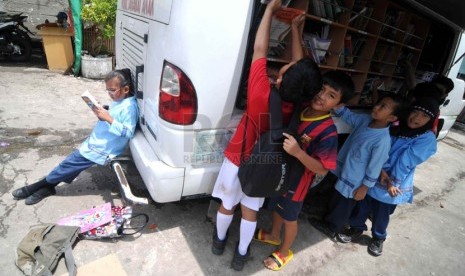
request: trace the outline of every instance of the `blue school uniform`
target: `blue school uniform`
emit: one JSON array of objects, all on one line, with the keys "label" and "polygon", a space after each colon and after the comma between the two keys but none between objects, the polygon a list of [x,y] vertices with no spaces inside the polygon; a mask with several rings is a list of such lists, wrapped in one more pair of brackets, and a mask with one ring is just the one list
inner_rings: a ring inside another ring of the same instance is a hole
[{"label": "blue school uniform", "polygon": [[135,96],[112,102],[109,109],[109,112],[113,119],[112,125],[105,121],[98,121],[91,134],[82,144],[79,150],[80,154],[89,160],[100,165],[103,165],[116,156],[120,155],[124,150],[130,138],[133,137],[138,118],[138,109]]},{"label": "blue school uniform", "polygon": [[336,170],[332,171],[338,178],[335,188],[340,193],[346,198],[353,198],[353,192],[363,184],[368,187],[374,186],[380,174],[382,166],[388,158],[391,143],[389,133],[389,127],[383,128],[370,128],[369,125],[373,119],[370,115],[353,113],[348,108],[344,107],[335,111],[335,115],[342,118],[353,129],[351,133],[338,154]]},{"label": "blue school uniform", "polygon": [[127,145],[129,139],[133,137],[137,123],[139,114],[136,97],[130,97],[122,100],[112,102],[109,109],[109,112],[113,119],[112,125],[105,121],[98,121],[89,137],[81,144],[80,148],[69,155],[56,167],[46,176],[46,181],[50,183],[57,184],[61,182],[71,183],[82,171],[96,164],[103,165],[122,153]]},{"label": "blue school uniform", "polygon": [[338,178],[335,188],[338,191],[334,193],[330,203],[331,211],[325,218],[330,230],[336,233],[340,233],[348,222],[352,212],[358,202],[353,199],[353,192],[362,185],[369,187],[373,187],[378,179],[382,166],[388,158],[388,154],[390,147],[390,143],[389,128],[372,128],[368,126],[373,120],[370,115],[353,113],[348,108],[344,107],[335,111],[335,115],[342,118],[348,125],[352,127],[352,131],[339,152],[337,158],[337,167],[333,172]]},{"label": "blue school uniform", "polygon": [[387,236],[387,228],[389,223],[390,215],[392,215],[398,204],[408,203],[412,203],[413,199],[413,178],[416,166],[422,163],[435,153],[437,149],[436,137],[431,130],[418,136],[411,138],[399,137],[393,136],[391,148],[388,161],[384,164],[383,168],[388,174],[392,180],[394,185],[398,187],[403,193],[391,198],[386,187],[377,182],[375,186],[369,189],[366,198],[360,202],[358,210],[353,215],[350,219],[350,224],[351,228],[359,229],[364,231],[368,229],[365,223],[370,214],[372,218],[372,235],[374,239],[385,240]]},{"label": "blue school uniform", "polygon": [[437,144],[435,135],[431,130],[421,135],[413,138],[392,137],[392,143],[388,161],[384,164],[383,168],[391,178],[394,186],[398,187],[403,193],[395,197],[391,197],[388,193],[386,187],[377,182],[375,186],[368,191],[368,194],[373,198],[379,201],[390,204],[394,204],[413,203],[413,179],[416,166],[424,162],[437,151]]}]

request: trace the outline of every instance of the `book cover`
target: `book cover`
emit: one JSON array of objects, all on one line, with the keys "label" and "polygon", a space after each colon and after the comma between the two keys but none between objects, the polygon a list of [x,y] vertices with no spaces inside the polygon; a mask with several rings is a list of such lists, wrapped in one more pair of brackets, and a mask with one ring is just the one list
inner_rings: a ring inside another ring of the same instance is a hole
[{"label": "book cover", "polygon": [[103,204],[87,210],[83,210],[78,213],[77,214],[60,219],[57,223],[58,225],[73,226],[77,226],[81,228],[80,233],[83,233],[109,222],[112,220],[111,205],[108,201],[108,203]]},{"label": "book cover", "polygon": [[300,15],[305,13],[305,11],[293,8],[283,7],[275,13],[272,19],[270,31],[270,40],[273,42],[281,42],[286,36],[289,32],[291,28],[292,20],[296,17]]},{"label": "book cover", "polygon": [[85,103],[93,110],[97,108],[100,108],[101,106],[98,102],[89,91],[86,90],[81,96]]}]

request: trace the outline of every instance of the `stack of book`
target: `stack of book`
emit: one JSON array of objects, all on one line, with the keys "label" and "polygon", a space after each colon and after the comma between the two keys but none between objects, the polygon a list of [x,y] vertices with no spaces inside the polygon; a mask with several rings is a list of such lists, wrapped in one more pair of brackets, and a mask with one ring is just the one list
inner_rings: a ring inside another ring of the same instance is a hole
[{"label": "stack of book", "polygon": [[343,0],[311,0],[310,3],[310,10],[313,15],[328,19],[332,21],[337,21],[340,15],[343,11],[344,10],[343,5]]},{"label": "stack of book", "polygon": [[289,33],[291,29],[291,25],[294,18],[300,15],[305,13],[305,11],[297,9],[287,7],[283,7],[275,13],[272,19],[270,31],[270,35],[269,56],[281,56],[286,46],[284,40]]},{"label": "stack of book", "polygon": [[315,34],[303,33],[303,39],[305,46],[311,54],[317,64],[324,63],[325,57],[328,52],[329,47],[332,41],[328,38],[329,36],[329,25],[323,25],[322,29],[321,34]]}]

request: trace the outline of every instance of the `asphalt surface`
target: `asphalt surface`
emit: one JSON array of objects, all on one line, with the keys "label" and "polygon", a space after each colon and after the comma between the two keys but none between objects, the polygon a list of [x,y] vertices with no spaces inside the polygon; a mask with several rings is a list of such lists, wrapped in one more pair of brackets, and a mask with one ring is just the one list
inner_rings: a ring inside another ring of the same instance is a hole
[{"label": "asphalt surface", "polygon": [[[62,75],[46,70],[45,59],[39,55],[31,63],[21,64],[0,62],[0,176],[0,275],[23,275],[14,264],[16,247],[31,225],[56,221],[61,218],[106,202],[118,205],[122,204],[118,191],[116,177],[108,167],[94,167],[84,172],[70,185],[62,184],[57,187],[57,195],[48,198],[33,206],[26,206],[23,201],[14,199],[10,194],[13,190],[44,176],[69,153],[81,143],[90,132],[97,119],[79,98],[83,91],[88,88],[103,104],[109,100],[105,94],[103,82]],[[299,232],[293,248],[295,255],[293,260],[281,271],[274,274],[299,275],[462,275],[465,270],[465,208],[465,135],[461,129],[452,131],[438,146],[438,153],[426,163],[419,167],[415,176],[416,192],[414,205],[400,206],[391,220],[388,239],[385,243],[383,255],[376,258],[367,254],[366,247],[369,236],[369,231],[356,243],[341,244],[331,241],[312,227],[303,215],[299,220]],[[274,250],[273,246],[252,242],[252,258],[241,273],[234,272],[229,266],[238,237],[238,215],[234,220],[226,250],[223,256],[214,256],[210,251],[213,224],[207,217],[210,200],[203,199],[171,203],[134,206],[134,211],[149,214],[149,225],[140,234],[112,240],[79,240],[72,250],[79,267],[111,254],[115,254],[127,275],[268,275],[272,273],[263,267],[262,260]],[[134,193],[139,196],[148,196],[135,168],[130,165],[126,168]],[[270,224],[270,213],[263,209],[259,214],[259,227],[268,228]],[[61,261],[54,275],[61,275],[67,270]]]}]

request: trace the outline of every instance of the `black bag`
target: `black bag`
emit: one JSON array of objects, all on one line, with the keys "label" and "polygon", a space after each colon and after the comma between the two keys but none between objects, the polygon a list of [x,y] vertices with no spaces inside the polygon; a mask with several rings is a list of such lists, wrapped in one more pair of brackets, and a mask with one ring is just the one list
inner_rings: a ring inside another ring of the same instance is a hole
[{"label": "black bag", "polygon": [[245,194],[251,197],[267,197],[280,196],[287,192],[290,186],[293,181],[298,181],[304,170],[303,165],[294,157],[286,153],[283,148],[283,142],[285,138],[282,133],[285,132],[294,136],[299,143],[301,139],[297,138],[297,129],[300,122],[300,107],[295,105],[289,126],[283,129],[282,118],[282,102],[277,90],[273,87],[270,92],[269,102],[270,118],[270,130],[262,134],[254,147],[250,157],[245,158],[244,153],[244,149],[245,141],[243,141],[241,160],[238,172],[238,176],[241,184],[242,190]]}]

